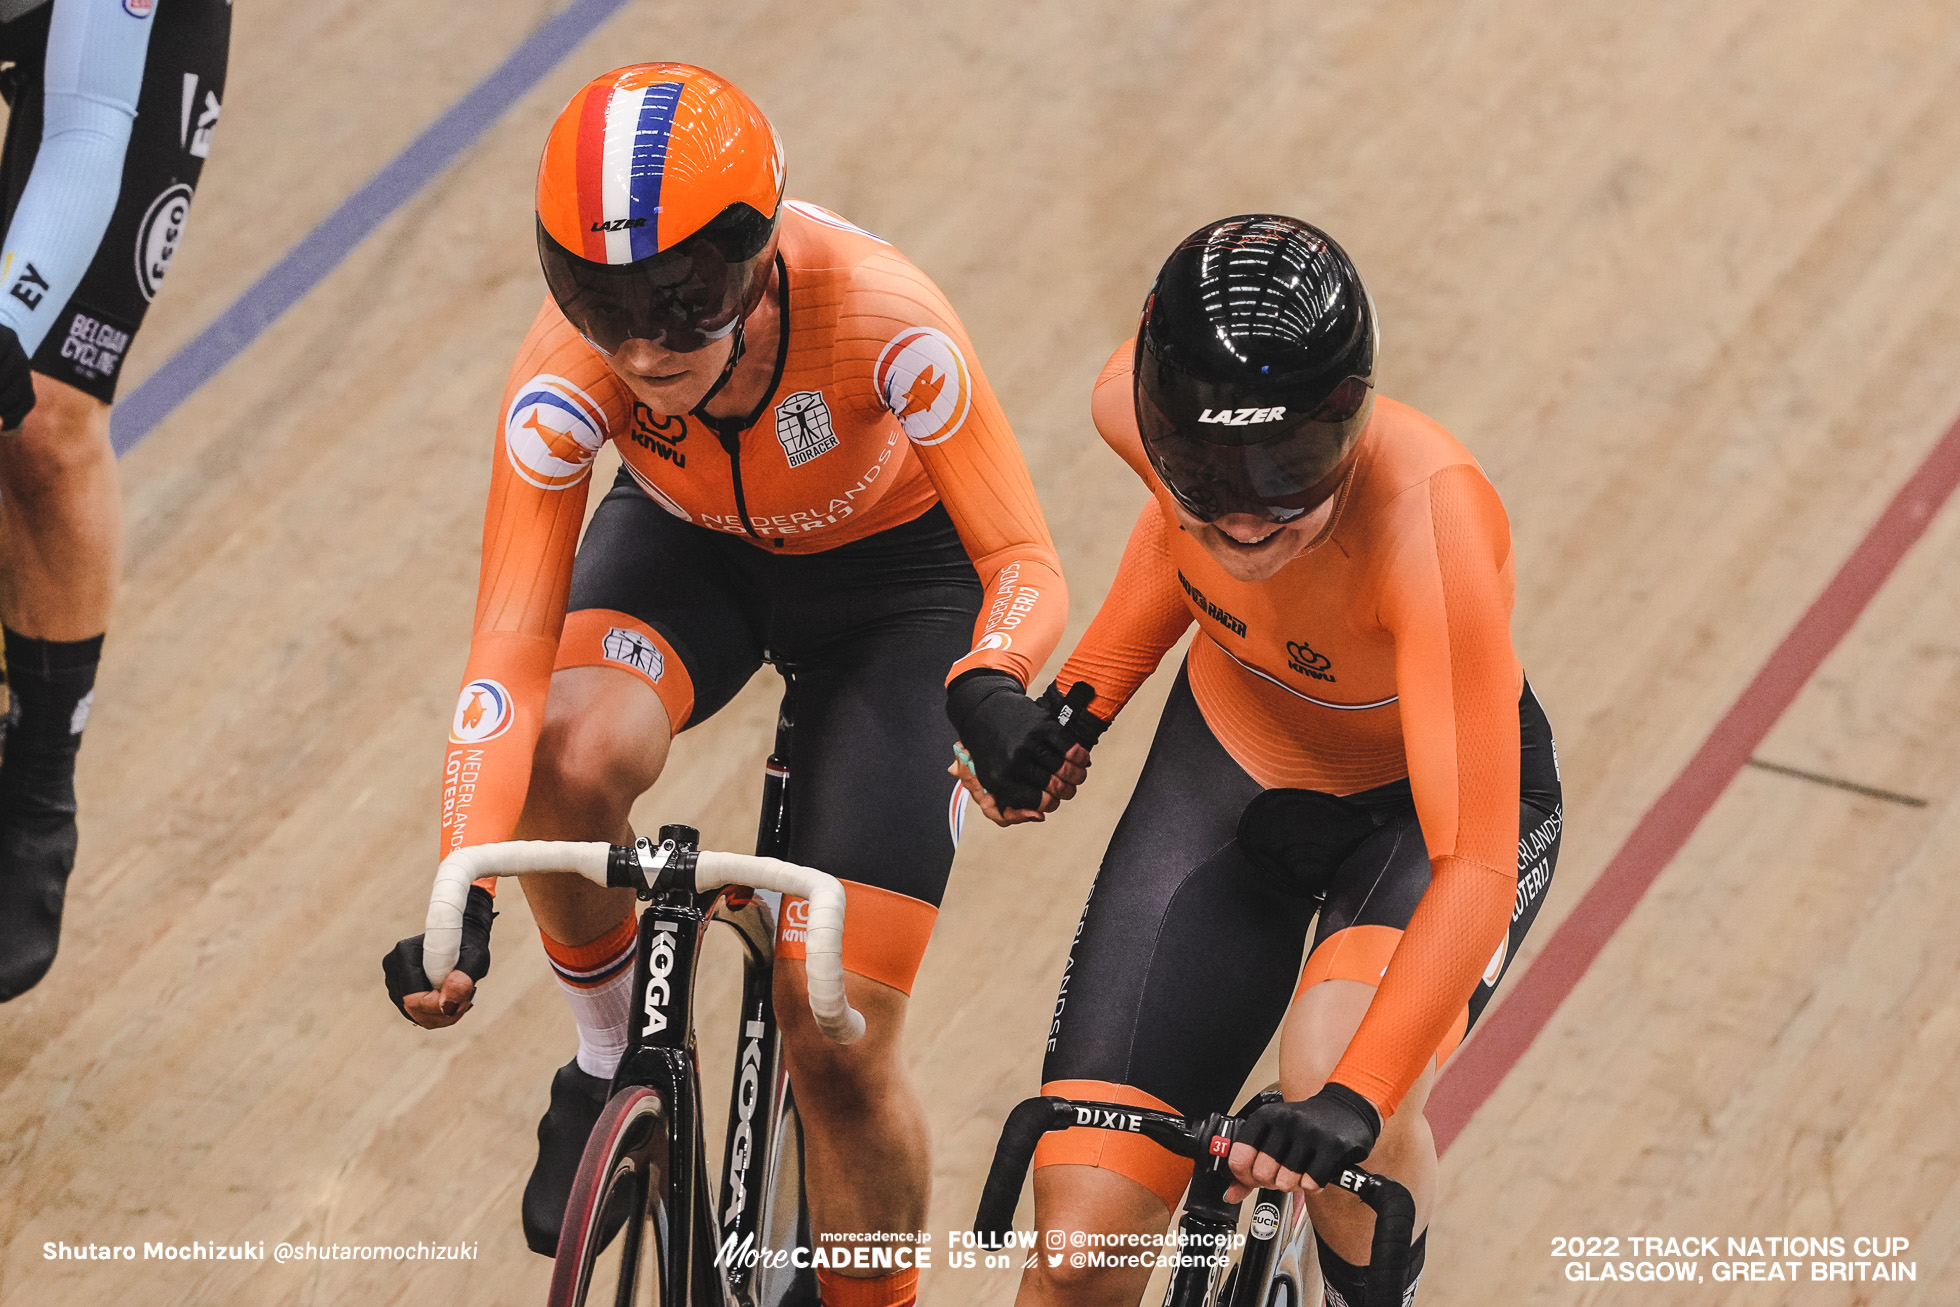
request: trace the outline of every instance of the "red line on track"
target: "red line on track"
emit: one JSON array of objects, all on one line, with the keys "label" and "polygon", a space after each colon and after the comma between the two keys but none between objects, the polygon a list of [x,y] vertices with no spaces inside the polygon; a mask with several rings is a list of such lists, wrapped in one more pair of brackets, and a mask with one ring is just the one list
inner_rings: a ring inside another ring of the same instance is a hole
[{"label": "red line on track", "polygon": [[1430,1097],[1427,1112],[1440,1152],[1450,1144],[1517,1063],[1665,867],[1680,850],[1775,723],[1850,628],[1960,483],[1960,421],[1956,421],[1896,494],[1878,520],[1661,796],[1656,800],[1525,973],[1508,986],[1508,995],[1480,1021],[1474,1036],[1451,1061]]}]

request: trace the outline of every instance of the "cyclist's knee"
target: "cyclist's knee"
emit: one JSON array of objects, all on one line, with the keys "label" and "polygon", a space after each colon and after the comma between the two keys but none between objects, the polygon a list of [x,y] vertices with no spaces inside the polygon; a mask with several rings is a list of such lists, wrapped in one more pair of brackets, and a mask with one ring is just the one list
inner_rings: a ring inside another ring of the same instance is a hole
[{"label": "cyclist's knee", "polygon": [[60,498],[86,470],[115,461],[108,437],[108,405],[69,385],[35,374],[36,403],[19,430],[0,442],[0,467],[8,496],[18,501],[35,502]]},{"label": "cyclist's knee", "polygon": [[[1034,1182],[1036,1224],[1043,1233],[1034,1266],[1026,1270],[1022,1302],[1084,1304],[1132,1304],[1137,1301],[1151,1273],[1138,1253],[1160,1251],[1143,1245],[1148,1237],[1165,1233],[1170,1214],[1161,1198],[1137,1179],[1101,1167],[1061,1164],[1036,1168]],[[1057,1237],[1065,1251],[1053,1249]]]},{"label": "cyclist's knee", "polygon": [[671,739],[665,708],[655,691],[629,674],[600,668],[569,668],[554,674],[545,722],[534,751],[531,797],[560,811],[583,812],[599,809],[622,818],[634,799],[653,784],[664,765]]},{"label": "cyclist's knee", "polygon": [[865,1016],[866,1032],[858,1041],[844,1046],[823,1035],[810,1012],[802,962],[784,959],[778,962],[775,1003],[785,1051],[800,1103],[852,1111],[883,1096],[902,1074],[898,1043],[909,998],[893,988],[848,972],[845,977],[849,1000]]},{"label": "cyclist's knee", "polygon": [[1075,1304],[1132,1304],[1140,1297],[1134,1282],[1141,1277],[1126,1267],[1107,1265],[1107,1259],[1080,1249],[1057,1257],[1049,1253],[1038,1256],[1034,1267],[1026,1272],[1034,1301]]}]

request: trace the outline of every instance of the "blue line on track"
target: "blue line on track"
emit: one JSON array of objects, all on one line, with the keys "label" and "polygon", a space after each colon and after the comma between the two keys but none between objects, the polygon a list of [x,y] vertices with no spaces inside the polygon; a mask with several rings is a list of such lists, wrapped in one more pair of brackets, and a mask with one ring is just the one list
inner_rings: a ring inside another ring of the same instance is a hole
[{"label": "blue line on track", "polygon": [[119,456],[135,446],[192,394],[231,362],[337,267],[378,226],[436,177],[569,53],[625,4],[626,0],[574,0],[538,28],[496,68],[295,245],[206,328],[118,403],[112,412],[112,443]]}]

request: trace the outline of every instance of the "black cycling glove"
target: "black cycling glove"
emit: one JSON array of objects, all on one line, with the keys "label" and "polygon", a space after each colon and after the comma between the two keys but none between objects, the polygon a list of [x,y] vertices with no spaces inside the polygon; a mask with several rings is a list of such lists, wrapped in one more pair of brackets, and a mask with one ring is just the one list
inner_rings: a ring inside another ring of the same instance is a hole
[{"label": "black cycling glove", "polygon": [[0,428],[10,432],[17,430],[36,403],[29,359],[12,327],[0,325]]},{"label": "black cycling glove", "polygon": [[1077,680],[1066,696],[1062,695],[1057,682],[1052,682],[1038,701],[1084,748],[1093,749],[1109,726],[1108,722],[1094,716],[1087,709],[1097,695],[1094,687],[1085,681]]},{"label": "black cycling glove", "polygon": [[1380,1115],[1369,1100],[1342,1085],[1330,1082],[1307,1100],[1269,1104],[1249,1116],[1235,1138],[1276,1160],[1280,1166],[1311,1178],[1317,1184],[1325,1185],[1345,1168],[1362,1162],[1373,1150],[1381,1129]]},{"label": "black cycling glove", "polygon": [[947,713],[973,762],[974,770],[982,786],[1005,808],[1037,810],[1048,782],[1064,763],[1067,750],[1076,740],[1050,710],[1028,697],[1019,681],[1008,673],[982,668],[963,673],[948,688]]},{"label": "black cycling glove", "polygon": [[[493,896],[482,886],[472,885],[467,896],[456,968],[479,983],[490,968],[489,936],[495,916]],[[424,969],[423,934],[399,941],[382,959],[384,978],[389,996],[404,1017],[414,1021],[406,1009],[404,999],[410,994],[426,992],[435,987],[428,982]]]}]

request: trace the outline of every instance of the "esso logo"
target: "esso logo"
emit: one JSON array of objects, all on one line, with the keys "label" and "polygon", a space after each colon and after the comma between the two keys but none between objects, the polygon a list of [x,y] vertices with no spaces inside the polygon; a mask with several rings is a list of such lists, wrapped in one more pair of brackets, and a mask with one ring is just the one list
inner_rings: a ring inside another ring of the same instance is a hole
[{"label": "esso logo", "polygon": [[182,237],[193,196],[193,189],[188,184],[176,183],[167,188],[152,201],[139,224],[135,253],[138,286],[146,301],[153,299],[165,276]]}]

